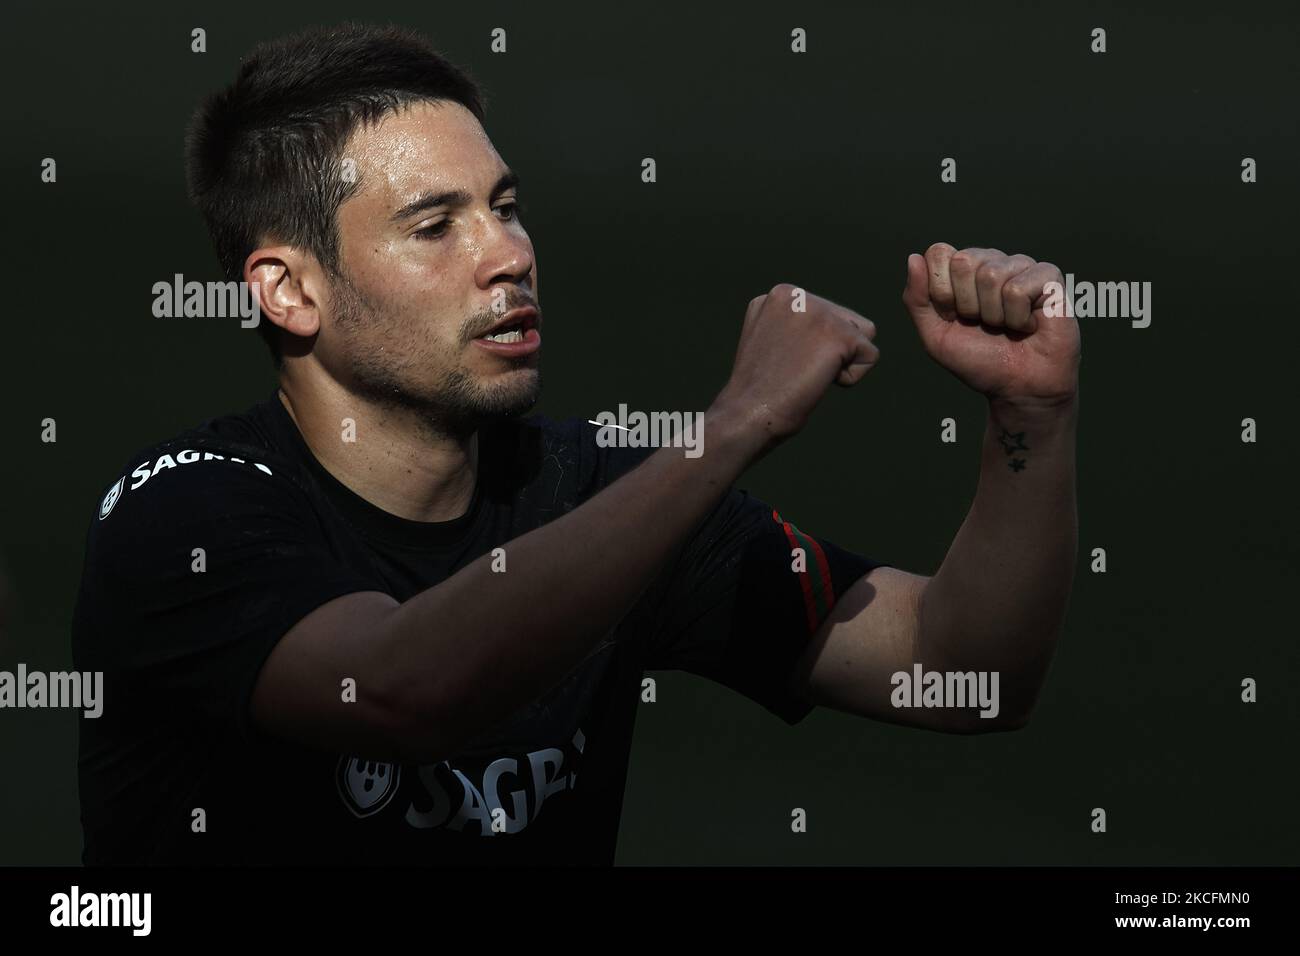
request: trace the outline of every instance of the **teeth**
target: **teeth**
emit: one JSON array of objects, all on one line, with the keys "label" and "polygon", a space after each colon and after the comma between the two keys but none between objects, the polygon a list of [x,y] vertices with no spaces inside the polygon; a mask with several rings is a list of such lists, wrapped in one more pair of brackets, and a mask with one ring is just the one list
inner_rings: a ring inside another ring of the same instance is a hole
[{"label": "teeth", "polygon": [[494,335],[485,336],[486,340],[501,343],[523,342],[524,336],[521,330],[516,329],[509,331]]}]

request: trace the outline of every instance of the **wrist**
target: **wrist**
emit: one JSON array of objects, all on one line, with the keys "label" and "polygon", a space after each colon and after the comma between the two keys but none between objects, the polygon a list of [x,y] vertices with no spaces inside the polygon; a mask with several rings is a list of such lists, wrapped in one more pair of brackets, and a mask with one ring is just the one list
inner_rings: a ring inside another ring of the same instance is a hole
[{"label": "wrist", "polygon": [[711,447],[724,449],[727,453],[738,455],[743,461],[743,467],[760,457],[776,443],[767,427],[767,411],[764,406],[751,404],[739,405],[720,397],[705,412],[704,425]]},{"label": "wrist", "polygon": [[989,417],[996,422],[1005,426],[1022,425],[1041,427],[1068,425],[1076,421],[1079,407],[1079,400],[1077,391],[1067,396],[1049,400],[995,397],[988,398]]}]

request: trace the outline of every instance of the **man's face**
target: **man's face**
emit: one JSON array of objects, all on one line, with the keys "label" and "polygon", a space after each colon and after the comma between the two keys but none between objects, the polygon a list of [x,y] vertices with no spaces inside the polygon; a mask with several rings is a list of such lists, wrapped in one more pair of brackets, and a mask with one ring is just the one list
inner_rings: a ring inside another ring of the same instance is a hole
[{"label": "man's face", "polygon": [[506,320],[506,312],[520,306],[537,306],[537,318],[525,318],[525,324],[541,324],[533,247],[515,209],[517,188],[501,179],[509,172],[474,115],[456,102],[417,103],[356,131],[342,155],[354,161],[359,188],[338,210],[340,268],[345,279],[332,285],[314,352],[335,379],[370,399],[416,411],[439,433],[466,434],[486,419],[523,414],[536,403],[540,390],[540,337],[537,328],[523,332],[523,342],[494,344],[480,337]]}]

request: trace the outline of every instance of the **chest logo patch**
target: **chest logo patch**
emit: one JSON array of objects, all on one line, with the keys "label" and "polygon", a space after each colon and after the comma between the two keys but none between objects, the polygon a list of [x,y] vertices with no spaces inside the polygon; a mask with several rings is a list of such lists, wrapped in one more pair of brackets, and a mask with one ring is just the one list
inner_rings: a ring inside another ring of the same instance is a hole
[{"label": "chest logo patch", "polygon": [[400,766],[392,763],[372,761],[354,757],[342,757],[337,768],[336,779],[340,795],[344,803],[355,816],[362,818],[378,812],[389,802],[397,789],[400,776]]},{"label": "chest logo patch", "polygon": [[102,500],[99,512],[99,518],[102,520],[107,517],[120,497],[124,486],[124,477],[122,477],[109,489]]}]

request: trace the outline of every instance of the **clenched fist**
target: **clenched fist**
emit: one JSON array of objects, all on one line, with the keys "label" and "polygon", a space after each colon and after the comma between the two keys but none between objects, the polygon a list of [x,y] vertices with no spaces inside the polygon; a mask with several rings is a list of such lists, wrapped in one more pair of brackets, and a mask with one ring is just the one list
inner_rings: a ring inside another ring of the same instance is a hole
[{"label": "clenched fist", "polygon": [[878,362],[880,353],[873,341],[877,330],[872,322],[853,311],[789,283],[781,283],[751,301],[746,311],[731,377],[714,404],[746,422],[746,428],[757,433],[765,450],[800,430],[830,385],[853,386]]},{"label": "clenched fist", "polygon": [[1077,393],[1081,343],[1077,320],[1071,316],[1049,317],[1044,314],[1047,283],[1064,281],[1059,268],[1023,255],[1008,256],[996,249],[968,248],[959,251],[947,243],[936,243],[922,255],[909,255],[907,284],[902,297],[928,354],[965,384],[992,399],[1030,406],[1053,405],[1070,401]]}]

